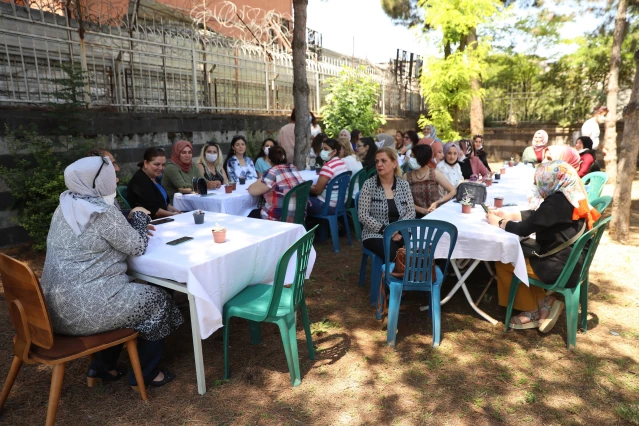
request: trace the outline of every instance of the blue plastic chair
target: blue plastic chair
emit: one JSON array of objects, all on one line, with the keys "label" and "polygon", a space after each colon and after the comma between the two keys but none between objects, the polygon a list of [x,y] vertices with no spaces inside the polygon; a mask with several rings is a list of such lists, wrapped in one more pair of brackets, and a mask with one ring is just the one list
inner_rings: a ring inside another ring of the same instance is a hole
[{"label": "blue plastic chair", "polygon": [[[414,219],[395,222],[386,227],[383,235],[385,256],[384,275],[385,285],[390,288],[390,298],[388,312],[387,343],[390,347],[395,347],[400,303],[403,291],[423,291],[430,292],[430,310],[432,321],[432,347],[439,346],[441,338],[441,308],[440,303],[441,285],[446,274],[457,239],[458,233],[457,228],[452,224],[444,221],[423,219]],[[391,237],[396,232],[400,232],[405,243],[406,253],[406,265],[403,278],[397,278],[391,275],[394,265],[390,257],[390,247]],[[444,271],[435,265],[434,250],[440,239],[446,232],[450,237],[450,246]],[[436,273],[436,278],[433,283],[432,272],[434,266]]]},{"label": "blue plastic chair", "polygon": [[[327,220],[330,228],[334,252],[339,252],[338,218],[342,216],[348,239],[349,245],[352,245],[346,207],[346,198],[352,172],[348,171],[336,176],[329,181],[326,186],[326,192],[325,201],[321,214],[317,215],[308,215],[321,219]],[[330,201],[336,186],[338,191],[337,203],[334,211],[329,213],[330,207]],[[326,241],[326,227],[323,223],[320,227],[320,242]]]},{"label": "blue plastic chair", "polygon": [[[378,301],[379,289],[383,264],[383,259],[378,256],[374,253],[367,249],[362,244],[362,256],[359,279],[359,287],[363,286],[365,277],[368,258],[370,257],[372,261],[371,272],[371,280],[369,301],[371,305],[377,305]],[[355,209],[354,218],[359,224],[359,219],[356,217],[358,213],[359,192],[356,196],[354,205]]]},{"label": "blue plastic chair", "polygon": [[608,179],[607,173],[603,172],[593,172],[585,175],[582,179],[587,191],[588,195],[588,200],[590,204],[596,199],[600,197],[604,187]]}]

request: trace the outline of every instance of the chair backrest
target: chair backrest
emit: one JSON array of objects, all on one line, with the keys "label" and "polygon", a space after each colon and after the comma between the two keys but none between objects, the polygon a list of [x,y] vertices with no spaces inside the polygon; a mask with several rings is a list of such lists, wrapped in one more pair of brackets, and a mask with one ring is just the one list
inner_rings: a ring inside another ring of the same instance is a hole
[{"label": "chair backrest", "polygon": [[272,290],[270,303],[265,318],[276,316],[279,306],[284,283],[289,263],[294,253],[297,253],[296,260],[295,274],[291,288],[293,295],[290,308],[293,312],[303,298],[304,290],[304,285],[313,242],[316,229],[319,225],[317,225],[305,234],[288,248],[280,257],[277,264],[275,274]]},{"label": "chair backrest", "polygon": [[[612,197],[610,196],[602,196],[600,197],[595,199],[591,202],[590,203],[593,208],[597,209],[598,212],[603,215],[604,212],[612,202]],[[602,220],[600,218],[597,222],[597,223]]]},{"label": "chair backrest", "polygon": [[608,179],[608,174],[604,172],[593,172],[586,175],[582,178],[583,183],[587,186],[588,200],[590,203],[597,198],[600,197],[604,186]]},{"label": "chair backrest", "polygon": [[579,280],[580,283],[587,275],[588,269],[596,251],[599,241],[612,217],[601,220],[590,230],[582,235],[574,244],[569,257],[562,271],[555,284],[551,289],[558,288],[563,288],[567,285],[575,267],[587,243],[592,240],[585,257]]},{"label": "chair backrest", "polygon": [[43,348],[50,349],[53,345],[53,334],[49,315],[38,279],[28,265],[4,254],[0,254],[0,273],[11,320],[17,332],[14,348],[15,355],[26,361],[28,357],[29,349],[32,343]]},{"label": "chair backrest", "polygon": [[348,192],[346,200],[346,208],[351,208],[353,201],[353,196],[355,184],[358,184],[359,188],[361,188],[360,180],[366,176],[366,170],[362,167],[356,174],[352,176],[349,183]]},{"label": "chair backrest", "polygon": [[118,187],[117,185],[117,192],[121,199],[122,199],[126,209],[131,209],[131,207],[127,199],[128,191],[128,187],[123,185],[119,185]]},{"label": "chair backrest", "polygon": [[406,259],[404,277],[404,284],[421,283],[432,284],[432,269],[435,260],[434,256],[435,250],[442,236],[448,234],[450,242],[446,265],[443,272],[445,277],[458,234],[458,230],[453,224],[444,221],[423,219],[397,221],[386,226],[383,237],[385,260],[385,276],[390,274],[390,263],[395,259],[390,259],[390,245],[392,235],[396,232],[400,232],[405,243],[406,253]]},{"label": "chair backrest", "polygon": [[375,176],[377,175],[377,171],[375,167],[370,167],[368,170],[366,177],[364,180],[364,181],[373,176]]},{"label": "chair backrest", "polygon": [[332,197],[332,193],[335,189],[336,186],[338,191],[337,203],[334,214],[338,215],[346,212],[345,202],[352,173],[349,170],[334,177],[327,183],[326,188],[325,204],[324,204],[321,215],[323,216],[327,216],[330,208],[330,201]]},{"label": "chair backrest", "polygon": [[306,207],[310,193],[310,189],[312,185],[313,181],[306,181],[297,185],[287,192],[283,200],[280,221],[287,222],[289,205],[292,197],[295,196],[295,210],[293,219],[293,223],[304,225],[306,213]]}]

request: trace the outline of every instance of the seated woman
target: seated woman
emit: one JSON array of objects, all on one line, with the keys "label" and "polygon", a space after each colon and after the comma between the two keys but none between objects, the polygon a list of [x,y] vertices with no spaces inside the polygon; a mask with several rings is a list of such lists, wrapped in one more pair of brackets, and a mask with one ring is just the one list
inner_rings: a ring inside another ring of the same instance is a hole
[{"label": "seated woman", "polygon": [[239,182],[239,178],[242,177],[246,179],[257,179],[258,177],[252,158],[245,156],[247,147],[246,140],[242,135],[236,135],[232,140],[230,149],[224,164],[224,170],[226,171],[229,181],[234,182]]},{"label": "seated woman", "polygon": [[[432,169],[436,169],[438,164],[443,161],[444,155],[443,150],[443,146],[442,142],[436,141],[431,142],[433,143],[426,144],[431,147],[432,151],[432,157],[428,165]],[[421,142],[417,145],[423,145]]]},{"label": "seated woman", "polygon": [[346,165],[348,171],[351,171],[353,176],[354,175],[363,168],[362,163],[358,159],[351,147],[350,141],[341,140],[339,142],[340,148],[338,152],[338,155]]},{"label": "seated woman", "polygon": [[542,130],[538,130],[533,136],[532,145],[525,149],[522,155],[521,161],[524,162],[535,164],[541,163],[543,160],[543,154],[547,146],[549,137],[546,131]]},{"label": "seated woman", "polygon": [[403,141],[404,135],[403,131],[397,130],[395,136],[395,149],[398,153],[400,151],[403,145]]},{"label": "seated woman", "polygon": [[544,162],[557,161],[563,161],[569,164],[576,170],[578,170],[580,166],[581,159],[579,154],[576,149],[567,145],[554,145],[546,148],[544,155]]},{"label": "seated woman", "polygon": [[166,161],[165,153],[163,149],[159,148],[148,148],[144,154],[144,160],[138,164],[139,170],[134,174],[129,183],[127,193],[127,201],[132,208],[141,207],[149,211],[152,218],[155,219],[174,215],[182,213],[174,208],[169,201],[167,191],[157,182],[157,178],[163,174]]},{"label": "seated woman", "polygon": [[[287,161],[286,153],[282,147],[278,146],[274,146],[268,150],[268,157],[270,162],[273,166],[265,172],[261,179],[250,185],[248,189],[249,193],[254,196],[264,196],[265,202],[262,208],[254,210],[249,214],[249,217],[260,218],[268,220],[279,221],[281,218],[284,196],[292,189],[296,186],[304,182],[304,180],[295,166]],[[287,218],[287,222],[292,222],[295,214],[295,204],[293,201],[289,206]]]},{"label": "seated woman", "polygon": [[[590,230],[600,214],[588,204],[586,191],[582,182],[574,168],[561,160],[541,164],[535,172],[533,194],[529,198],[530,210],[510,213],[498,210],[486,216],[489,223],[521,237],[536,233],[536,241],[540,248],[536,251],[543,254],[569,240],[585,227]],[[546,295],[543,289],[533,286],[519,285],[514,304],[514,308],[523,312],[511,319],[511,326],[516,329],[538,328],[542,332],[548,332],[554,326],[563,305],[560,301]],[[571,247],[567,247],[554,254],[541,258],[535,256],[525,259],[529,276],[548,284],[556,281],[561,273],[571,253]],[[500,306],[507,306],[514,265],[496,262],[499,302]],[[569,286],[575,287],[582,268],[584,257],[583,252],[569,280]]]},{"label": "seated woman", "polygon": [[[463,180],[463,177],[460,166],[458,162],[460,151],[459,146],[453,142],[448,142],[444,147],[444,161],[439,162],[436,169],[443,173],[447,180],[455,187]],[[440,187],[440,195],[443,195]]]},{"label": "seated woman", "polygon": [[180,140],[173,145],[171,159],[166,165],[162,179],[162,185],[166,191],[169,202],[173,202],[173,197],[176,192],[181,192],[188,193],[192,192],[193,186],[193,178],[201,178],[203,176],[199,169],[192,164],[193,150],[191,143],[185,140]]},{"label": "seated woman", "polygon": [[209,189],[217,189],[228,182],[225,172],[223,168],[223,163],[220,146],[215,142],[210,142],[203,146],[196,166],[207,181],[207,185]]},{"label": "seated woman", "polygon": [[[60,203],[53,216],[47,240],[47,254],[41,280],[41,285],[47,304],[54,333],[75,336],[90,335],[128,327],[139,332],[138,351],[146,385],[161,386],[171,381],[175,376],[166,369],[157,369],[163,346],[163,339],[177,329],[183,319],[173,300],[165,290],[155,286],[130,282],[126,274],[128,256],[139,256],[145,253],[148,242],[147,227],[150,219],[142,207],[134,208],[129,215],[130,224],[113,204],[116,190],[116,180],[114,167],[105,157],[87,157],[74,162],[65,169],[64,176],[68,190],[61,194]],[[89,367],[88,377],[111,381],[119,380],[124,374],[115,368],[121,345],[96,353]],[[132,387],[137,385],[132,369],[127,379]]]},{"label": "seated woman", "polygon": [[414,130],[409,130],[404,133],[403,144],[402,148],[398,151],[398,155],[406,155],[409,150],[419,142],[419,136]]},{"label": "seated woman", "polygon": [[[427,145],[417,145],[411,151],[411,156],[409,160],[409,166],[411,170],[404,175],[403,179],[409,183],[413,200],[415,204],[415,210],[417,218],[421,218],[434,210],[440,205],[450,200],[456,193],[456,189],[446,178],[443,173],[429,166],[433,153],[431,147]],[[446,195],[442,197],[440,195],[440,186],[446,191]]]},{"label": "seated woman", "polygon": [[[383,232],[386,226],[399,220],[415,219],[414,202],[409,184],[399,177],[401,172],[399,167],[396,151],[390,148],[380,148],[375,156],[377,175],[366,180],[359,194],[358,217],[362,227],[362,238],[363,246],[384,260]],[[396,233],[392,236],[390,250],[390,260],[395,259],[396,253],[404,244],[401,234]]]},{"label": "seated woman", "polygon": [[464,179],[470,179],[473,175],[479,178],[486,178],[491,175],[490,171],[485,167],[479,158],[475,156],[475,151],[474,144],[468,140],[463,140],[459,142],[461,150],[465,157],[464,159],[460,161],[460,166]]},{"label": "seated woman", "polygon": [[575,147],[579,153],[581,161],[578,171],[578,175],[583,178],[587,174],[601,170],[596,160],[596,154],[592,147],[593,147],[593,142],[591,138],[587,136],[580,136],[575,143]]},{"label": "seated woman", "polygon": [[357,149],[356,148],[357,143],[361,140],[362,136],[360,131],[357,129],[353,129],[350,135],[351,135],[351,145],[353,150]]},{"label": "seated woman", "polygon": [[[327,138],[326,134],[320,133],[312,139],[311,146],[309,153],[307,162],[307,166],[314,168],[318,166],[320,167],[323,166],[324,162],[321,158],[320,155],[322,148],[322,144]],[[346,139],[350,142],[350,137]],[[340,138],[344,138],[344,136],[340,136]]]},{"label": "seated woman", "polygon": [[255,163],[255,168],[259,178],[263,177],[261,176],[273,165],[269,162],[268,155],[269,149],[278,143],[271,138],[268,138],[263,141],[260,152],[257,157]]},{"label": "seated woman", "polygon": [[[326,187],[329,181],[336,176],[348,170],[343,160],[339,158],[338,153],[340,146],[338,142],[334,139],[329,138],[324,141],[322,145],[322,151],[319,153],[324,163],[321,169],[319,177],[316,184],[312,186],[310,191],[311,195],[309,199],[310,206],[308,208],[308,213],[314,215],[321,214],[323,208],[326,201]],[[338,191],[337,185],[335,185],[332,192],[330,202],[330,211],[337,205]]]},{"label": "seated woman", "polygon": [[358,142],[356,146],[356,153],[362,164],[363,168],[368,169],[375,167],[375,155],[378,149],[377,146],[372,138],[365,137]]},{"label": "seated woman", "polygon": [[484,149],[484,140],[483,136],[478,134],[473,137],[473,142],[475,150],[475,154],[481,161],[489,172],[491,171],[487,159],[487,155]]}]

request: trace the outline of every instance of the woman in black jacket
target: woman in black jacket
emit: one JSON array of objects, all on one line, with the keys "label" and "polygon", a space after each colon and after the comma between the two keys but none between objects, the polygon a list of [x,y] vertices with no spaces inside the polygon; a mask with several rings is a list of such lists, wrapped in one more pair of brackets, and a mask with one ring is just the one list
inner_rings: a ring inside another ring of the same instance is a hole
[{"label": "woman in black jacket", "polygon": [[[524,238],[536,232],[537,252],[542,255],[561,245],[576,235],[583,229],[592,229],[593,224],[600,216],[599,212],[588,204],[586,190],[575,169],[564,161],[553,161],[539,166],[535,174],[535,184],[532,195],[529,199],[531,210],[509,213],[498,210],[487,215],[488,223]],[[523,311],[511,320],[511,327],[517,329],[538,328],[542,332],[548,332],[554,325],[564,304],[553,297],[547,297],[544,290],[539,287],[520,285],[514,303],[514,308]],[[526,259],[526,264],[529,276],[545,283],[551,284],[557,280],[567,262],[571,252],[571,245],[556,253],[543,258],[534,256]],[[499,302],[500,306],[507,306],[510,287],[514,269],[513,264],[496,263]],[[582,254],[568,282],[568,286],[576,287],[584,259]]]},{"label": "woman in black jacket", "polygon": [[160,148],[148,148],[145,152],[143,162],[138,163],[139,169],[133,176],[128,186],[127,199],[132,209],[139,206],[143,207],[149,211],[153,219],[175,215],[181,213],[170,204],[165,190],[157,180],[163,173],[166,162],[166,158],[164,150]]},{"label": "woman in black jacket", "polygon": [[487,159],[487,155],[484,149],[484,140],[483,136],[478,134],[473,137],[473,142],[475,150],[474,149],[475,156],[477,156],[481,161],[490,173],[491,170],[488,163]]}]

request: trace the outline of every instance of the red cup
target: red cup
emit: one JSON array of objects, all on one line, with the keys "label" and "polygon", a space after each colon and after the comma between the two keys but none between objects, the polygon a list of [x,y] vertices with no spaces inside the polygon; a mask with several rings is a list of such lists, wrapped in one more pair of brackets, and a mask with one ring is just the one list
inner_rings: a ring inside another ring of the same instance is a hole
[{"label": "red cup", "polygon": [[234,188],[233,187],[232,185],[225,185],[225,192],[228,194],[232,193]]},{"label": "red cup", "polygon": [[494,200],[494,206],[498,208],[502,207],[504,199],[501,197],[495,197]]},{"label": "red cup", "polygon": [[488,178],[484,180],[485,185],[486,187],[490,187],[492,184],[492,178]]},{"label": "red cup", "polygon": [[502,175],[506,173],[506,168],[501,168],[500,170],[500,174],[502,174]]}]

